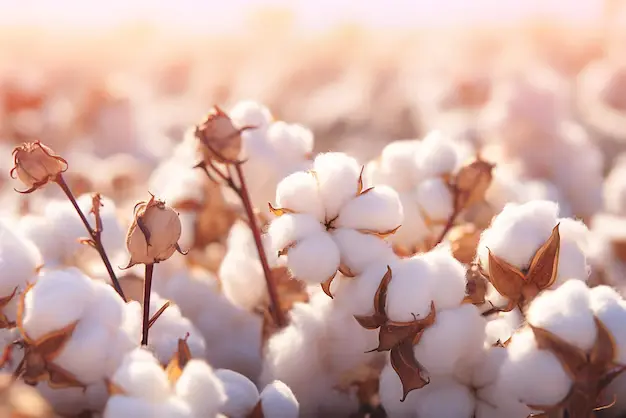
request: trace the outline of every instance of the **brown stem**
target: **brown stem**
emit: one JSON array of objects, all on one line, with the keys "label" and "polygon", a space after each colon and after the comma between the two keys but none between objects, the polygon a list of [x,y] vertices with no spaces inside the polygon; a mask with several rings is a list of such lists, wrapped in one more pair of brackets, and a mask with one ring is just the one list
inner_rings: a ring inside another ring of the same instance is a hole
[{"label": "brown stem", "polygon": [[19,379],[19,378],[22,374],[24,370],[25,364],[25,362],[26,356],[24,352],[24,357],[23,357],[18,365],[12,374],[12,379],[15,380]]},{"label": "brown stem", "polygon": [[443,230],[439,236],[436,242],[434,243],[433,248],[440,244],[444,239],[447,234],[454,225],[455,222],[460,212],[458,209],[457,211],[456,204],[453,212],[448,218]]},{"label": "brown stem", "polygon": [[63,191],[74,207],[94,243],[95,248],[98,252],[104,264],[111,279],[113,287],[125,302],[127,302],[125,295],[112,267],[101,240],[101,231],[96,232],[91,226],[89,222],[79,206],[73,194],[69,188],[61,173],[55,180]]},{"label": "brown stem", "polygon": [[154,264],[150,263],[145,265],[144,297],[143,298],[143,326],[141,346],[142,345],[146,346],[148,343],[148,336],[150,325],[150,298]]},{"label": "brown stem", "polygon": [[281,328],[286,326],[287,322],[284,314],[280,307],[279,297],[274,283],[273,278],[262,241],[260,231],[248,191],[243,170],[241,164],[236,164],[235,167],[240,186],[240,196],[249,220],[250,228],[252,232],[260,261],[262,266],[270,299],[270,312],[276,325]]}]

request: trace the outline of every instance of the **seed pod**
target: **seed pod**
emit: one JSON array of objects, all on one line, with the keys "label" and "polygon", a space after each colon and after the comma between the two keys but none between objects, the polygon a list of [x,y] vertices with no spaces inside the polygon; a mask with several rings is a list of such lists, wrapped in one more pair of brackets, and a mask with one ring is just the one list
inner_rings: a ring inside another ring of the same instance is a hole
[{"label": "seed pod", "polygon": [[137,264],[152,264],[166,260],[172,256],[175,251],[183,253],[178,244],[182,232],[182,228],[178,213],[161,201],[152,196],[150,200],[138,203],[135,207],[134,219],[128,231],[126,239],[126,246],[131,258],[127,268]]},{"label": "seed pod", "polygon": [[462,167],[456,176],[455,180],[455,184],[457,195],[457,207],[461,210],[466,208],[473,204],[483,200],[486,192],[490,185],[492,180],[492,172],[494,165],[480,159],[478,159]]},{"label": "seed pod", "polygon": [[14,162],[14,166],[9,173],[13,179],[18,178],[28,189],[21,193],[29,193],[43,186],[49,182],[54,180],[57,176],[66,171],[68,167],[67,161],[55,154],[53,150],[37,141],[33,142],[24,143],[13,150]]},{"label": "seed pod", "polygon": [[196,129],[196,137],[200,140],[201,144],[200,149],[205,162],[216,160],[220,162],[230,162],[238,160],[242,145],[241,130],[236,127],[230,117],[223,111],[219,107],[215,106],[209,113],[201,124]]}]

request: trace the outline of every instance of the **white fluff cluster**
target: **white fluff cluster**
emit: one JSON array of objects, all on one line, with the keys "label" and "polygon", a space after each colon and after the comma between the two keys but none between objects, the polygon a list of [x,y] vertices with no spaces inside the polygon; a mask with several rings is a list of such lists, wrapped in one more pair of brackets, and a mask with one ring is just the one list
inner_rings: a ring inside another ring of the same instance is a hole
[{"label": "white fluff cluster", "polygon": [[[528,324],[546,330],[569,344],[585,352],[589,352],[596,340],[597,330],[594,320],[594,316],[601,321],[613,338],[616,350],[614,361],[622,365],[626,360],[626,334],[622,325],[626,317],[626,303],[611,287],[601,286],[589,289],[581,280],[569,280],[556,290],[543,292],[529,307],[527,315]],[[507,348],[507,355],[500,369],[498,383],[506,393],[526,404],[535,405],[554,405],[565,398],[573,382],[556,357],[551,351],[538,348],[534,333],[528,326],[514,334]],[[610,414],[620,414],[613,407]]]},{"label": "white fluff cluster", "polygon": [[413,248],[420,248],[439,235],[453,210],[453,196],[447,185],[446,180],[458,167],[461,161],[458,144],[440,131],[431,131],[422,141],[412,140],[400,140],[389,143],[383,150],[379,159],[369,162],[366,167],[365,174],[368,181],[375,185],[388,185],[398,192],[404,211],[404,220],[402,225],[390,240],[394,243]]},{"label": "white fluff cluster", "polygon": [[[79,239],[88,237],[88,233],[71,203],[66,200],[51,200],[45,205],[43,213],[25,216],[20,219],[18,226],[21,232],[36,244],[42,254],[45,265],[49,267],[68,265],[74,265],[85,257],[98,258],[98,253],[91,248],[79,243]],[[100,211],[103,226],[102,241],[107,254],[113,259],[124,254],[124,242],[126,231],[119,219],[115,202],[103,196]],[[89,213],[92,208],[92,197],[89,193],[77,198],[78,205],[89,221],[92,227],[96,227],[94,215]]]},{"label": "white fluff cluster", "polygon": [[[549,238],[554,227],[559,223],[560,247],[557,276],[552,288],[556,288],[570,278],[587,280],[590,270],[586,257],[586,251],[589,232],[586,226],[581,222],[568,218],[558,218],[559,207],[556,203],[548,201],[532,201],[524,204],[509,203],[493,220],[490,227],[483,232],[477,250],[477,260],[484,271],[489,272],[489,250],[494,255],[522,271],[528,268],[536,252]],[[487,297],[495,306],[503,307],[507,302],[491,285]]]},{"label": "white fluff cluster", "polygon": [[[140,340],[141,316],[137,315],[132,303],[125,304],[111,286],[91,279],[75,268],[70,268],[63,270],[43,270],[33,287],[25,294],[24,303],[23,331],[29,339],[36,341],[73,324],[77,324],[71,336],[53,363],[63,369],[88,388],[86,394],[82,396],[82,388],[72,388],[56,390],[47,388],[47,383],[40,383],[41,391],[60,412],[69,407],[73,413],[81,412],[81,407],[98,405],[102,407],[106,399],[104,388],[104,379],[116,370],[125,354],[137,346]],[[68,402],[67,398],[77,398],[72,402]]]},{"label": "white fluff cluster", "polygon": [[249,416],[254,409],[260,407],[264,417],[291,418],[297,418],[299,415],[299,404],[290,388],[281,381],[274,381],[267,385],[260,393],[255,385],[246,377],[238,373],[225,369],[220,369],[215,371],[216,377],[222,382],[226,395],[227,399],[221,410],[222,414],[230,418],[245,418]]},{"label": "white fluff cluster", "polygon": [[111,376],[110,381],[120,393],[112,395],[107,403],[102,418],[194,418],[217,417],[227,399],[222,383],[215,375],[212,368],[205,361],[193,359],[186,364],[180,376],[174,385],[171,384],[166,373],[157,360],[151,353],[141,348],[137,348],[126,355],[118,369]]},{"label": "white fluff cluster", "polygon": [[361,169],[356,160],[342,153],[327,153],[317,155],[311,171],[294,173],[281,181],[277,187],[276,196],[277,211],[286,212],[271,222],[268,232],[274,253],[286,253],[288,267],[296,278],[312,283],[321,283],[332,277],[341,266],[354,274],[358,274],[371,263],[393,257],[393,251],[390,245],[380,237],[391,233],[402,223],[403,211],[397,193],[389,186],[378,186],[371,189],[363,189],[360,175]]}]

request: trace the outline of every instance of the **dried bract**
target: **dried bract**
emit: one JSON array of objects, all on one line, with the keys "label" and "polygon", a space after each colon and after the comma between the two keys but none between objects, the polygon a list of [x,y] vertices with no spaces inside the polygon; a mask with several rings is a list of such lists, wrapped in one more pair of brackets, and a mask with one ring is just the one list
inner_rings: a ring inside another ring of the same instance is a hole
[{"label": "dried bract", "polygon": [[238,160],[239,155],[242,147],[242,140],[241,135],[242,129],[238,129],[234,124],[230,117],[216,105],[209,113],[201,124],[196,127],[196,136],[201,143],[201,151],[205,162],[216,160],[220,162],[230,162]]},{"label": "dried bract", "polygon": [[138,203],[135,208],[135,214],[134,219],[127,233],[126,242],[127,249],[130,255],[130,260],[127,268],[137,264],[153,264],[169,259],[176,251],[183,253],[178,243],[182,232],[181,222],[176,211],[161,201],[152,196],[150,200]]},{"label": "dried bract", "polygon": [[24,191],[18,191],[21,193],[30,193],[42,187],[67,170],[68,166],[67,161],[55,154],[53,150],[37,141],[33,142],[24,143],[13,150],[14,166],[10,172],[11,178],[18,179],[28,188]]},{"label": "dried bract", "polygon": [[474,161],[462,167],[455,177],[454,184],[456,195],[457,208],[466,208],[474,204],[484,200],[485,194],[491,183],[493,177],[492,173],[494,165],[478,158]]},{"label": "dried bract", "polygon": [[477,228],[474,224],[468,223],[469,224],[460,225],[452,228],[448,235],[448,240],[450,241],[452,254],[460,263],[469,264],[475,257],[477,248],[480,238],[481,230]]},{"label": "dried bract", "polygon": [[177,350],[172,357],[170,361],[167,365],[165,369],[168,379],[171,384],[175,384],[178,380],[182,374],[183,370],[188,362],[192,357],[191,351],[187,343],[189,335],[188,333],[185,337],[178,340],[178,346]]}]

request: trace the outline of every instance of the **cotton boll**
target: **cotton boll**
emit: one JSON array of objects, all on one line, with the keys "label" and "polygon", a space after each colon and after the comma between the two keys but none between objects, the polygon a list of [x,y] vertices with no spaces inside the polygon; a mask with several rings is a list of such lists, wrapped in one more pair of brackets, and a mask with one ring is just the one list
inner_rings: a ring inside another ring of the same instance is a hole
[{"label": "cotton boll", "polygon": [[291,389],[281,381],[274,381],[264,388],[260,395],[261,404],[264,416],[280,418],[297,418],[299,415],[299,404]]},{"label": "cotton boll", "polygon": [[590,289],[590,305],[593,312],[608,330],[614,339],[617,352],[614,360],[621,364],[626,364],[626,331],[623,326],[626,316],[626,303],[613,288],[606,286],[598,286]]},{"label": "cotton boll", "polygon": [[403,218],[403,210],[398,195],[395,190],[387,186],[376,186],[372,190],[353,199],[344,206],[339,213],[336,223],[338,227],[369,230],[384,233],[392,230],[401,225]]},{"label": "cotton boll", "polygon": [[271,222],[267,234],[270,238],[271,246],[272,250],[276,252],[281,251],[289,245],[304,238],[324,231],[323,226],[312,216],[305,214],[284,214]]},{"label": "cotton boll", "polygon": [[447,247],[439,247],[422,255],[421,258],[428,263],[430,270],[428,277],[431,281],[431,290],[434,303],[439,310],[449,309],[458,306],[462,301],[465,295],[466,280],[465,275],[465,269],[462,264],[454,258]]},{"label": "cotton boll", "polygon": [[[524,319],[520,311],[517,308],[509,312],[497,314],[498,316],[488,321],[486,325],[486,343],[492,345],[499,341],[502,343],[508,340],[520,326],[524,323]],[[495,305],[499,307],[502,303],[500,304]]]},{"label": "cotton boll", "polygon": [[[346,278],[340,275],[332,282],[338,286],[331,287],[334,297],[334,301],[343,308],[355,315],[370,315],[374,314],[374,297],[380,283],[387,271],[387,266],[383,263],[374,263],[364,270],[362,274],[354,278]],[[395,264],[392,261],[391,265]]]},{"label": "cotton boll", "polygon": [[224,388],[226,396],[226,401],[222,407],[221,412],[229,417],[236,418],[245,418],[254,408],[259,399],[259,392],[255,385],[246,377],[239,373],[225,369],[220,369],[215,371],[215,375],[221,382]]},{"label": "cotton boll", "polygon": [[403,393],[402,384],[397,374],[389,363],[387,364],[381,373],[379,387],[379,394],[382,405],[389,417],[400,417],[413,418],[417,416],[415,408],[418,391],[411,391],[407,396],[404,402],[400,402]]},{"label": "cotton boll", "polygon": [[230,111],[229,115],[235,125],[239,128],[250,126],[258,129],[265,128],[269,125],[273,118],[269,109],[262,104],[249,100],[239,101]]},{"label": "cotton boll", "polygon": [[5,296],[9,296],[16,287],[23,288],[26,282],[35,276],[37,268],[42,265],[42,259],[39,251],[34,244],[11,227],[5,220],[1,220],[0,223],[0,295]]},{"label": "cotton boll", "polygon": [[420,214],[421,208],[412,194],[406,193],[401,193],[400,199],[403,210],[403,219],[402,226],[388,239],[393,243],[401,245],[412,246],[421,244],[426,238],[432,234],[424,219]]},{"label": "cotton boll", "polygon": [[457,156],[454,142],[446,136],[440,131],[432,131],[424,138],[420,145],[419,151],[416,155],[418,169],[424,177],[436,177],[444,174],[453,172],[457,164]]},{"label": "cotton boll", "polygon": [[55,238],[55,226],[53,221],[42,216],[34,215],[26,215],[19,218],[17,226],[18,231],[27,239],[34,243],[41,255],[42,261],[47,267],[51,267],[61,262],[67,248],[59,244]]},{"label": "cotton boll", "polygon": [[117,292],[110,285],[97,281],[93,281],[94,295],[94,301],[86,311],[81,320],[93,321],[98,323],[99,326],[109,331],[117,330],[124,318],[125,304]]},{"label": "cotton boll", "polygon": [[78,269],[72,268],[71,269],[51,271],[43,271],[36,284],[25,296],[24,330],[30,338],[35,340],[52,331],[56,331],[79,320],[91,303],[94,293],[94,289],[90,278],[81,273]]},{"label": "cotton boll", "polygon": [[584,282],[577,280],[568,280],[556,290],[543,292],[532,301],[525,316],[529,323],[536,327],[543,328],[561,338],[567,342],[584,350],[590,349],[594,344],[596,337],[596,331],[592,312],[589,306],[590,302],[589,290]]},{"label": "cotton boll", "polygon": [[325,208],[326,219],[330,220],[334,218],[338,215],[341,208],[350,200],[355,197],[358,190],[358,181],[361,169],[355,159],[343,153],[326,153],[319,155],[315,158],[313,168],[316,174],[318,181],[320,194]]},{"label": "cotton boll", "polygon": [[222,383],[215,375],[211,367],[205,362],[200,360],[192,359],[186,365],[181,375],[176,384],[176,394],[189,404],[195,416],[201,417],[208,416],[213,416],[219,413],[227,398]]},{"label": "cotton boll", "polygon": [[262,268],[259,262],[234,251],[229,251],[224,258],[220,266],[218,274],[221,280],[222,290],[225,296],[235,304],[245,309],[252,309],[267,297],[267,291]]},{"label": "cotton boll", "polygon": [[333,239],[341,255],[341,263],[349,269],[353,274],[359,274],[368,266],[373,263],[380,262],[390,262],[396,259],[393,249],[390,244],[375,235],[365,234],[352,229],[339,228],[332,232]]},{"label": "cotton boll", "polygon": [[143,399],[119,395],[115,395],[110,398],[103,413],[103,418],[157,418],[162,416],[162,405]]},{"label": "cotton boll", "polygon": [[383,183],[393,187],[400,192],[409,190],[413,185],[416,179],[420,178],[415,160],[415,154],[419,149],[420,145],[420,141],[414,140],[398,140],[389,143],[382,149],[380,160],[380,169],[384,172],[390,174],[388,176],[393,183]]},{"label": "cotton boll", "polygon": [[296,172],[286,177],[278,184],[276,192],[276,203],[279,208],[286,208],[294,212],[311,214],[320,222],[324,222],[325,216],[325,211],[318,188],[318,184],[315,175],[310,172]]},{"label": "cotton boll", "polygon": [[416,192],[416,199],[424,214],[432,220],[446,221],[453,211],[453,197],[451,192],[444,180],[440,178],[433,178],[422,181],[417,187]]},{"label": "cotton boll", "polygon": [[455,309],[450,309],[438,312],[435,323],[426,329],[419,343],[414,348],[415,358],[433,375],[448,375],[453,373],[455,368],[462,362],[467,362],[471,363],[477,361],[482,351],[485,337],[485,321],[481,316],[477,308],[472,305],[463,305]]},{"label": "cotton boll", "polygon": [[417,416],[421,418],[473,418],[475,407],[475,399],[469,387],[450,379],[443,379],[437,380],[433,379],[432,383],[417,391],[415,401]]},{"label": "cotton boll", "polygon": [[507,348],[509,354],[501,367],[498,384],[502,386],[504,390],[520,399],[523,403],[537,405],[553,405],[561,401],[568,393],[571,386],[571,381],[554,355],[546,350],[539,350],[532,331],[528,328],[524,328],[513,336]]},{"label": "cotton boll", "polygon": [[484,388],[478,390],[475,417],[478,418],[499,418],[503,417],[514,418],[526,418],[532,413],[531,409],[517,400],[514,395],[504,391],[497,385],[490,385]]},{"label": "cotton boll", "polygon": [[387,294],[387,303],[386,308],[389,319],[396,321],[406,322],[415,320],[414,315],[420,318],[425,318],[430,312],[432,298],[431,283],[428,278],[429,270],[429,266],[425,261],[418,258],[397,261],[391,265],[392,275],[392,279],[388,287]]},{"label": "cotton boll", "polygon": [[299,124],[289,124],[282,121],[277,121],[271,124],[267,132],[267,136],[268,140],[274,147],[285,159],[302,158],[307,154],[312,152],[314,140],[313,134],[310,130]]},{"label": "cotton boll", "polygon": [[319,232],[301,240],[293,247],[289,249],[288,255],[287,264],[294,277],[312,284],[321,283],[333,276],[340,264],[340,254],[339,249],[330,235],[325,232]]},{"label": "cotton boll", "polygon": [[164,371],[158,363],[148,352],[143,349],[137,349],[127,354],[120,367],[113,375],[112,380],[118,386],[129,396],[141,398],[153,402],[160,402],[165,399],[170,395],[170,384]]},{"label": "cotton boll", "polygon": [[53,231],[55,244],[63,249],[59,257],[65,258],[74,254],[81,246],[77,239],[86,235],[86,231],[74,209],[70,203],[66,201],[55,201],[53,200],[48,202],[44,210],[44,217],[49,220],[50,224],[53,225]]}]

